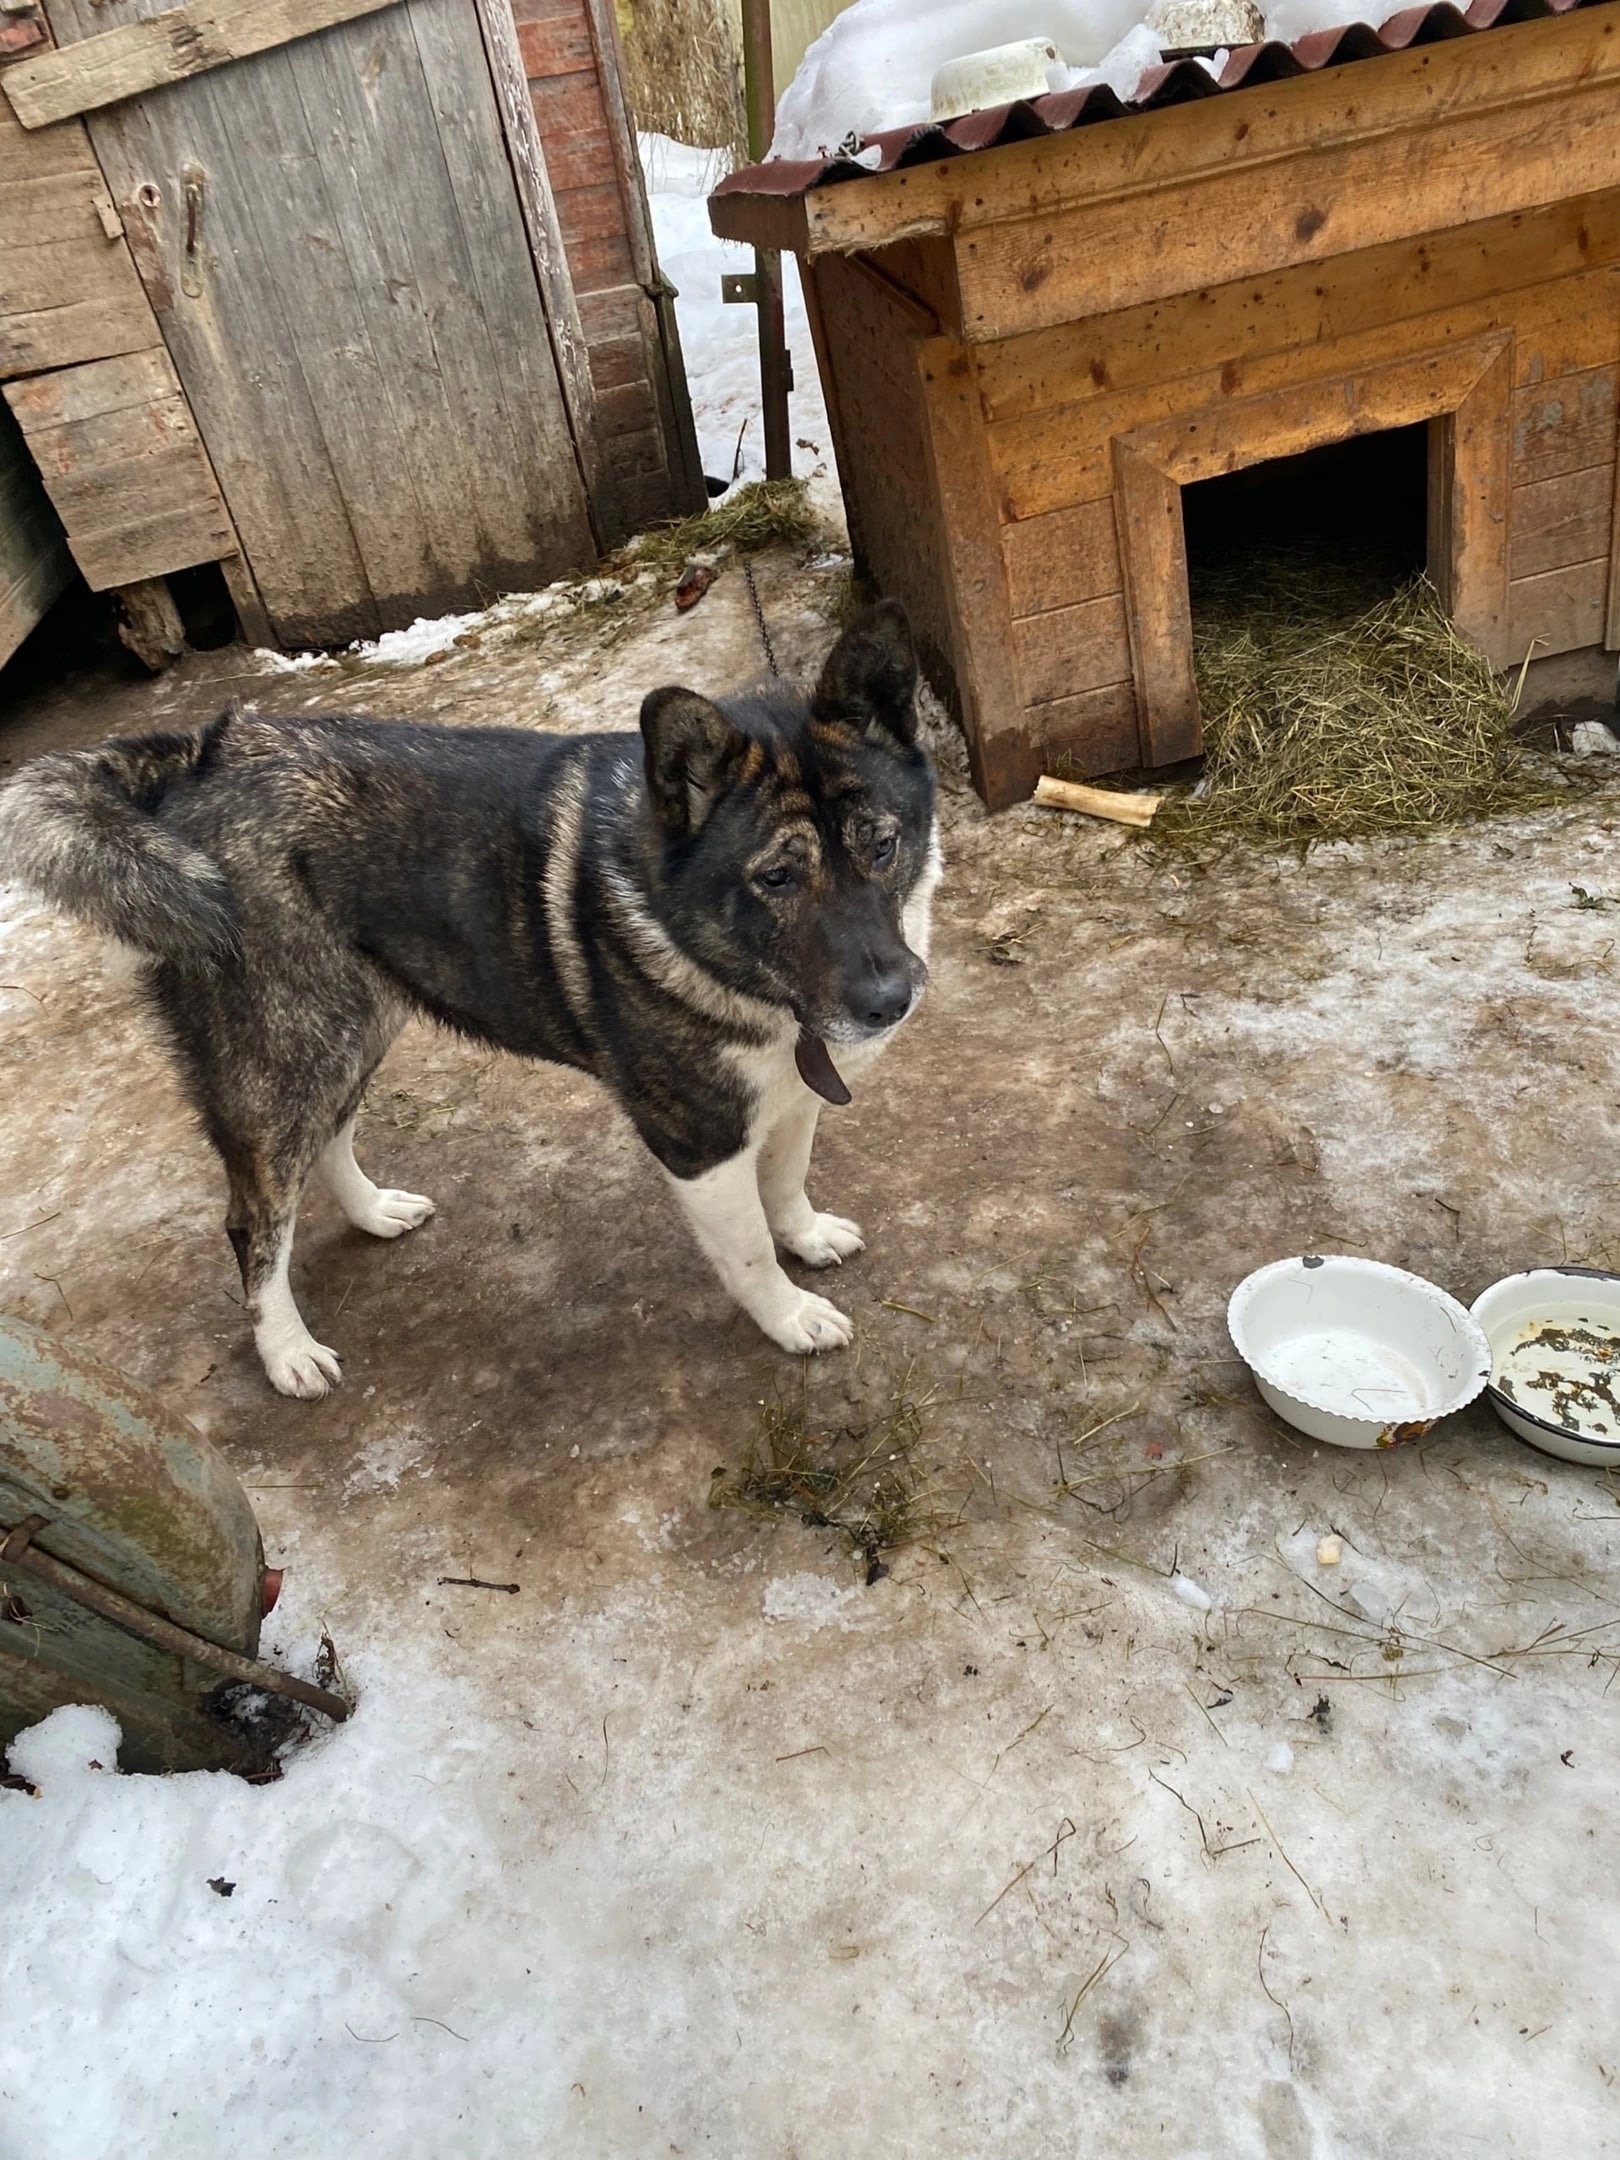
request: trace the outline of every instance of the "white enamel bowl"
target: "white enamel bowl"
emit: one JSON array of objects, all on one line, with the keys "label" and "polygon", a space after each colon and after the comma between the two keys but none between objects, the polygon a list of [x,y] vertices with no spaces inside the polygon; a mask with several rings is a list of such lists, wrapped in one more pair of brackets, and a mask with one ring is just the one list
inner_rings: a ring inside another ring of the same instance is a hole
[{"label": "white enamel bowl", "polygon": [[1527,1270],[1496,1283],[1476,1300],[1471,1312],[1488,1339],[1492,1359],[1488,1397],[1501,1419],[1520,1437],[1548,1454],[1585,1465],[1620,1466],[1620,1275],[1594,1270],[1564,1267]]},{"label": "white enamel bowl", "polygon": [[1471,1315],[1440,1287],[1401,1269],[1362,1258],[1307,1256],[1278,1261],[1249,1275],[1234,1292],[1228,1308],[1228,1330],[1266,1402],[1288,1423],[1310,1437],[1353,1448],[1391,1447],[1422,1437],[1437,1420],[1476,1399],[1491,1375],[1486,1337]]}]

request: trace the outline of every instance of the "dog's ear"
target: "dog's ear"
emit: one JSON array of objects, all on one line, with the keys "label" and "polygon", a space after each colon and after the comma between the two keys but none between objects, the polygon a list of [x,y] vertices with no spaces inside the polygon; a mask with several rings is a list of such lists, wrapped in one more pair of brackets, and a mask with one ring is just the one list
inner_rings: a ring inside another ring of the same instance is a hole
[{"label": "dog's ear", "polygon": [[644,742],[646,776],[653,803],[666,830],[678,836],[695,834],[705,823],[724,787],[724,768],[743,740],[716,706],[691,690],[670,686],[651,691],[643,700],[640,723]]},{"label": "dog's ear", "polygon": [[915,700],[918,683],[918,667],[908,619],[899,601],[885,600],[861,612],[844,631],[828,656],[814,698],[819,715],[862,731],[881,727],[908,748],[915,743],[917,727]]}]

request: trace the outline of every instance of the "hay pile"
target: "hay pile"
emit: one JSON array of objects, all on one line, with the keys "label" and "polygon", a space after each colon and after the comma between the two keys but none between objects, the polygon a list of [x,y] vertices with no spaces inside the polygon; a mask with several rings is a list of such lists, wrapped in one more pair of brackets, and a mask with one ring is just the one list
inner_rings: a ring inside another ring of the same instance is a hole
[{"label": "hay pile", "polygon": [[824,537],[819,520],[809,501],[806,482],[796,477],[777,481],[760,480],[734,488],[710,509],[679,521],[649,529],[612,560],[614,567],[679,573],[695,556],[728,547],[745,556],[775,546],[804,548]]},{"label": "hay pile", "polygon": [[1151,828],[1155,839],[1174,845],[1285,844],[1417,832],[1567,799],[1568,780],[1525,753],[1512,735],[1512,689],[1452,626],[1432,585],[1419,576],[1391,594],[1374,573],[1303,553],[1235,563],[1201,579],[1193,594],[1195,666],[1204,719],[1206,762],[1199,795],[1165,804]]},{"label": "hay pile", "polygon": [[637,127],[695,147],[727,151],[738,165],[748,160],[740,49],[731,11],[719,0],[619,0],[618,19],[624,48],[628,94]]}]

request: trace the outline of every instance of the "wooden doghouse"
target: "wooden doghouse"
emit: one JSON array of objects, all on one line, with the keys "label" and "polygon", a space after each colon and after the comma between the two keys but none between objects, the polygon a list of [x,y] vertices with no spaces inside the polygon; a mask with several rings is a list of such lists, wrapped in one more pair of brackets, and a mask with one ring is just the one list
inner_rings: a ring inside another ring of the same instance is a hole
[{"label": "wooden doghouse", "polygon": [[[220,561],[248,635],[271,644],[335,644],[582,568],[633,530],[706,501],[668,291],[658,272],[632,128],[623,100],[610,0],[63,0],[0,12],[0,380],[82,574],[154,612],[160,642],[168,573]],[[34,573],[13,627],[49,584],[60,528],[36,532]],[[15,440],[5,431],[0,469],[15,466]]]},{"label": "wooden doghouse", "polygon": [[937,681],[964,718],[978,790],[993,807],[1025,798],[1043,767],[1094,775],[1176,761],[1200,749],[1181,490],[1196,482],[1374,432],[1427,423],[1427,567],[1457,623],[1499,665],[1620,646],[1620,587],[1615,570],[1616,407],[1620,352],[1620,7],[1612,0],[1479,0],[1464,14],[1449,6],[1233,55],[1218,82],[1193,61],[1153,71],[1130,108],[1097,88],[874,139],[867,162],[756,166],[730,177],[710,201],[717,234],[799,253],[856,552],[878,585],[908,602]]}]

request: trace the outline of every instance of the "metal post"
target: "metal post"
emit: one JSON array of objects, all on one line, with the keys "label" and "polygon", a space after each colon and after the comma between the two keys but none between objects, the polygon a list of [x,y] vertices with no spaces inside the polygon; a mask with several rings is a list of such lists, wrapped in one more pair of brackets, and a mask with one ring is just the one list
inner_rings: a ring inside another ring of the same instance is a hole
[{"label": "metal post", "polygon": [[[755,264],[766,477],[773,480],[790,477],[792,466],[788,395],[792,387],[791,364],[785,338],[780,256],[776,250],[755,250]],[[749,157],[757,163],[766,157],[774,130],[775,106],[770,0],[742,0],[744,83]]]}]

